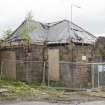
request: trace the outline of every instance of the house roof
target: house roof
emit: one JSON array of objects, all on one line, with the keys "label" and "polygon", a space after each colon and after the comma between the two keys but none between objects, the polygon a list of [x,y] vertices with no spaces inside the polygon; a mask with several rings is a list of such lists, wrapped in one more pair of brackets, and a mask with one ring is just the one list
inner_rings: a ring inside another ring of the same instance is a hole
[{"label": "house roof", "polygon": [[71,21],[65,20],[64,20],[56,22],[44,24],[33,20],[25,20],[12,34],[8,39],[10,41],[15,41],[19,39],[27,39],[31,41],[31,43],[42,43],[42,45],[45,41],[49,44],[62,43],[69,43],[70,41],[71,40],[75,42],[82,43],[92,44],[94,41],[95,43],[96,37],[90,33],[86,31],[82,28],[75,24],[70,22]]}]

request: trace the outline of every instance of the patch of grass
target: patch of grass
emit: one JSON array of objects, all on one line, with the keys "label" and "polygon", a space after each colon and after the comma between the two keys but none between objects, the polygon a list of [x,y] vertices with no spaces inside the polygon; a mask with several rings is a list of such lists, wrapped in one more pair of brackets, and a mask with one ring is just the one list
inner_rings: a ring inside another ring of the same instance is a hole
[{"label": "patch of grass", "polygon": [[80,84],[80,88],[91,88],[91,86],[92,88],[91,83],[84,82]]},{"label": "patch of grass", "polygon": [[101,91],[105,92],[105,87],[104,85],[101,89]]},{"label": "patch of grass", "polygon": [[50,81],[50,86],[55,87],[64,87],[64,82],[62,81],[55,81],[57,82],[54,81]]},{"label": "patch of grass", "polygon": [[17,95],[24,95],[29,92],[30,92],[31,88],[29,85],[24,82],[16,81],[14,81],[10,80],[12,81],[6,80],[0,80],[0,87],[3,87],[8,89],[10,91],[8,92],[15,93]]},{"label": "patch of grass", "polygon": [[2,80],[0,80],[0,87],[3,87],[9,90],[10,91],[6,94],[4,94],[5,97],[9,97],[10,99],[11,95],[13,98],[13,96],[15,97],[19,97],[26,98],[24,97],[35,98],[33,99],[37,98],[40,99],[47,98],[45,99],[54,98],[60,97],[63,93],[63,91],[59,90],[59,91],[52,87],[48,88],[50,87],[45,86],[41,85],[43,86],[40,85],[40,86],[34,83],[31,83],[29,84],[25,82],[17,81]]}]

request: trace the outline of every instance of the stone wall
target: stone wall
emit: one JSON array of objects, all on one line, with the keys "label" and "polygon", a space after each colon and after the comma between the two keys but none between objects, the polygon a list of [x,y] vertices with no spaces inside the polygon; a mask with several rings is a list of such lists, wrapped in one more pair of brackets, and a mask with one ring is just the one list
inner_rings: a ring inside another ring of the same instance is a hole
[{"label": "stone wall", "polygon": [[[48,49],[59,49],[60,55],[60,61],[75,62],[90,62],[92,57],[92,46],[90,45],[77,45],[73,43],[72,43],[68,45],[61,45],[45,46],[47,47],[40,45],[31,45],[30,47],[32,51],[30,55],[31,56],[27,56],[26,52],[24,47],[19,47],[14,49],[14,50],[16,53],[16,61],[17,59],[16,66],[16,79],[19,80],[31,82],[38,81],[42,81],[43,64],[43,60],[45,61],[47,65],[46,66],[46,79],[47,81],[48,63]],[[60,80],[64,81],[65,86],[68,87],[80,87],[81,84],[85,82],[90,82],[90,68],[86,65],[73,65],[63,64],[59,66],[61,67],[60,71],[60,78],[61,76]],[[87,61],[82,61],[82,55],[85,55],[87,59],[85,60]]]},{"label": "stone wall", "polygon": [[42,79],[43,62],[43,46],[31,45],[32,52],[31,52],[30,56],[25,56],[27,55],[23,47],[21,48],[17,48],[16,50],[17,60],[21,60],[17,63],[17,80],[21,80],[30,82],[30,81],[32,82],[37,81],[41,81]]},{"label": "stone wall", "polygon": [[90,74],[91,70],[91,69],[89,65],[82,64],[73,65],[75,66],[73,69],[73,87],[78,87],[79,88],[84,86],[82,85],[87,85],[88,87],[88,83],[92,82],[91,81],[90,79],[91,77],[91,72]]},{"label": "stone wall", "polygon": [[[84,62],[87,63],[87,62],[91,62],[92,60],[92,50],[93,46],[89,45],[83,45],[85,46],[73,44],[71,46],[71,44],[69,45],[62,46],[58,46],[48,47],[50,48],[54,48],[54,49],[56,48],[60,50],[59,53],[60,51],[60,61],[65,61],[64,62],[64,63],[62,62],[60,65],[61,80],[63,80],[66,87],[81,87],[84,83],[85,85],[91,82],[91,70],[90,65],[85,65]],[[80,62],[82,63],[83,61],[83,64],[72,64],[72,62]],[[86,56],[86,60],[84,61],[82,60],[82,56]]]}]

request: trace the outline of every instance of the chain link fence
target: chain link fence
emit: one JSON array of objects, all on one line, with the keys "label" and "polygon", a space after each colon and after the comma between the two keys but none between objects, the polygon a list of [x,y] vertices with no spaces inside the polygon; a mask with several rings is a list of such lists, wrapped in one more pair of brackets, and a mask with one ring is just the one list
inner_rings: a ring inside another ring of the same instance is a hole
[{"label": "chain link fence", "polygon": [[91,73],[92,77],[92,88],[99,88],[105,86],[105,63],[93,63],[92,65],[92,69]]},{"label": "chain link fence", "polygon": [[105,86],[105,63],[93,63],[77,62],[69,62],[61,61],[60,64],[61,78],[63,79],[66,86],[69,87],[76,88],[74,87],[81,88],[99,88]]}]

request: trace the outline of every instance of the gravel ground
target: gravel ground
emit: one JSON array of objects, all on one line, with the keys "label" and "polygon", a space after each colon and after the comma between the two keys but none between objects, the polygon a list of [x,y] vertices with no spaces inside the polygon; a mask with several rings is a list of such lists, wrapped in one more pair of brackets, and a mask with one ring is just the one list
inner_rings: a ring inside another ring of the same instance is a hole
[{"label": "gravel ground", "polygon": [[23,97],[22,101],[20,97],[20,99],[15,99],[17,100],[13,99],[11,101],[11,97],[9,100],[4,100],[4,102],[1,98],[0,103],[0,105],[105,105],[105,98],[97,97],[87,96],[83,94],[76,92],[68,92],[66,93],[62,96],[49,99],[48,98],[46,99],[47,98],[42,99],[44,98],[33,100],[32,101],[29,97],[24,99]]},{"label": "gravel ground", "polygon": [[82,103],[79,105],[105,105],[105,101],[97,101],[93,102]]},{"label": "gravel ground", "polygon": [[71,103],[55,103],[41,102],[22,102],[14,103],[10,103],[6,104],[0,103],[0,105],[105,105],[105,101],[96,101],[94,102],[88,102],[79,104],[75,102],[76,103],[69,104]]}]

